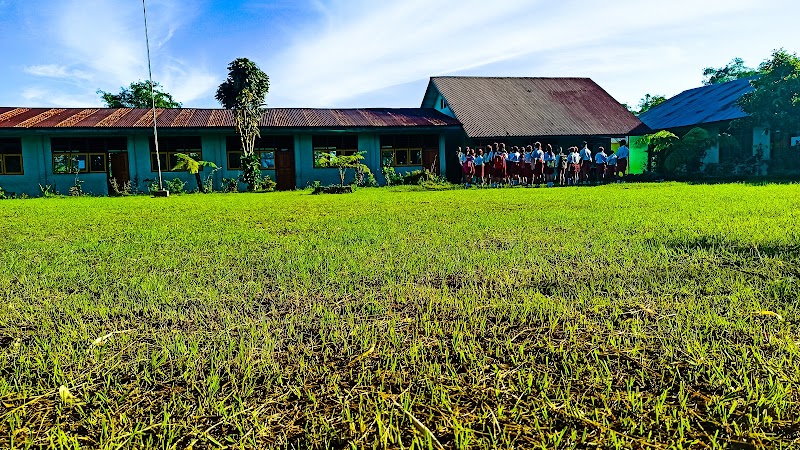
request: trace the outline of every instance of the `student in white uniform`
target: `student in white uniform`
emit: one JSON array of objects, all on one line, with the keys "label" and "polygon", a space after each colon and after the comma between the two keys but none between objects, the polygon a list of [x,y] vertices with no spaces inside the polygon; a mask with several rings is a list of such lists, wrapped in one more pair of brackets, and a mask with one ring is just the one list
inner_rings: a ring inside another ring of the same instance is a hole
[{"label": "student in white uniform", "polygon": [[588,184],[589,179],[589,175],[592,164],[592,153],[588,146],[588,142],[583,142],[583,147],[579,153],[581,160],[581,165],[580,178],[582,183]]},{"label": "student in white uniform", "polygon": [[607,156],[605,152],[603,147],[598,147],[598,153],[595,154],[595,159],[594,174],[595,182],[600,183],[605,180],[606,170]]},{"label": "student in white uniform", "polygon": [[627,141],[623,139],[620,143],[620,148],[616,151],[617,159],[617,165],[616,170],[620,178],[623,179],[629,167],[629,149],[627,146]]}]

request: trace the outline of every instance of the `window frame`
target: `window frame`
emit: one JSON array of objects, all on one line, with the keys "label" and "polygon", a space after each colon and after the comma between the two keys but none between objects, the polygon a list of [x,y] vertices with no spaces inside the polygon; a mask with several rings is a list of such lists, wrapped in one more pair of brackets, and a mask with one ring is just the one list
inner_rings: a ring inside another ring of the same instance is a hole
[{"label": "window frame", "polygon": [[[337,156],[352,156],[359,152],[359,134],[318,134],[312,136],[312,163],[314,169],[333,169],[329,167],[320,166],[318,162],[321,158],[321,153],[333,153]],[[354,138],[354,143],[346,142]]]},{"label": "window frame", "polygon": [[[434,134],[388,134],[379,136],[380,154],[380,161],[381,167],[387,167],[384,163],[388,160],[386,154],[391,153],[392,162],[388,167],[397,167],[403,168],[410,167],[422,167],[425,150],[438,150],[438,136]],[[399,163],[398,154],[404,154],[405,163]],[[413,154],[419,154],[418,162],[414,162]],[[436,146],[433,142],[437,142]]]},{"label": "window frame", "polygon": [[[90,174],[109,173],[109,152],[116,151],[128,151],[128,142],[127,137],[114,137],[110,138],[96,137],[50,137],[51,149],[52,172],[57,175],[82,173],[83,174]],[[92,160],[95,156],[102,158],[103,170],[93,169]],[[57,170],[57,160],[62,157],[67,159],[66,170]],[[76,163],[79,167],[81,158],[85,161],[84,169],[75,169]]]},{"label": "window frame", "polygon": [[[264,171],[271,170],[276,170],[276,165],[277,153],[283,150],[294,151],[294,137],[290,135],[267,135],[256,139],[254,149],[254,153],[258,155],[260,164],[260,170]],[[242,151],[239,144],[231,144],[235,138],[229,135],[226,139],[226,169],[231,171],[236,170],[242,170],[241,161]],[[263,165],[264,159],[264,155],[272,152],[272,167]],[[238,161],[235,165],[231,165],[231,156],[238,155]],[[281,144],[286,144],[285,147]]]},{"label": "window frame", "polygon": [[[178,173],[186,172],[186,170],[173,170],[178,162],[177,154],[182,153],[187,155],[198,161],[202,160],[202,136],[165,136],[159,138],[159,155],[161,159],[161,172]],[[158,166],[156,162],[155,142],[152,136],[149,141],[150,147],[150,157],[151,173],[158,173]],[[198,146],[193,146],[195,139]],[[175,165],[171,164],[174,159]]]},{"label": "window frame", "polygon": [[[4,138],[0,140],[0,175],[24,175],[24,160],[22,152],[22,146],[21,139],[17,138]],[[7,160],[11,158],[18,158],[20,170],[19,172],[9,172]]]}]

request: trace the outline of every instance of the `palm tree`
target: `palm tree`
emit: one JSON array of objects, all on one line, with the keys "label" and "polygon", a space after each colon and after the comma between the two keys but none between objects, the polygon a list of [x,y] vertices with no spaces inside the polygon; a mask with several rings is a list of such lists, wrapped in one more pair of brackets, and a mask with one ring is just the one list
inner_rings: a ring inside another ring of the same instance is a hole
[{"label": "palm tree", "polygon": [[181,153],[177,153],[176,156],[179,160],[176,166],[171,170],[185,170],[191,174],[195,175],[199,191],[202,193],[206,193],[200,173],[204,167],[210,167],[213,169],[218,169],[218,166],[214,162],[193,159],[188,155]]}]

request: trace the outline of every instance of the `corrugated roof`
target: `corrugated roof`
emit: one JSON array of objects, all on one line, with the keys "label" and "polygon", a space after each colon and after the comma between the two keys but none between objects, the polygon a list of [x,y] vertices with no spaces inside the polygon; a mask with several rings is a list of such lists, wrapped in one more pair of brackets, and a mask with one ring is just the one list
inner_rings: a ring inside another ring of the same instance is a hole
[{"label": "corrugated roof", "polygon": [[472,138],[547,136],[609,136],[633,134],[645,128],[642,122],[589,78],[513,78],[491,77],[432,77],[422,107],[433,107],[435,100],[431,94],[432,87],[440,92],[458,120],[462,123],[468,136]]},{"label": "corrugated roof", "polygon": [[[266,110],[261,122],[262,127],[304,128],[407,127],[459,126],[460,122],[433,109],[406,108],[392,109],[321,109],[299,108],[271,108]],[[148,109],[123,109],[37,108],[18,108],[0,107],[0,128],[26,128],[33,129],[56,128],[144,128],[153,127],[152,111]],[[156,109],[158,126],[162,128],[234,128],[234,117],[231,111],[219,109],[185,109]]]},{"label": "corrugated roof", "polygon": [[746,93],[754,91],[749,82],[754,78],[747,78],[729,82],[696,88],[685,91],[642,114],[640,118],[647,126],[654,130],[660,130],[725,121],[747,117],[747,115],[736,103],[739,98]]}]

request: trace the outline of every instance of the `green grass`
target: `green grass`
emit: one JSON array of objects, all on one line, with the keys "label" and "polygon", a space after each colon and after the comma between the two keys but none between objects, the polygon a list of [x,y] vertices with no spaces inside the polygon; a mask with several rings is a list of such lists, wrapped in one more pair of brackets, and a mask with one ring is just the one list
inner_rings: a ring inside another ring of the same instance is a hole
[{"label": "green grass", "polygon": [[800,186],[627,184],[593,188],[469,190],[432,192],[398,189],[361,190],[346,196],[311,196],[308,192],[201,196],[8,200],[0,204],[0,447],[117,448],[313,447],[323,448],[541,448],[790,448],[800,446],[800,340],[798,310],[800,289]]}]

